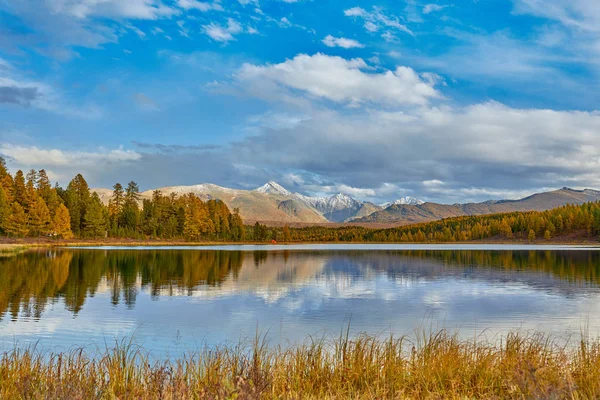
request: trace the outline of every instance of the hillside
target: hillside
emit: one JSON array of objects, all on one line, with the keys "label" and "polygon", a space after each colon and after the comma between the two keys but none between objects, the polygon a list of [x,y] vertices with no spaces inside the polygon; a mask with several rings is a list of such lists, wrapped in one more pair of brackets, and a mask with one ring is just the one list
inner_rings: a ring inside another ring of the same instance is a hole
[{"label": "hillside", "polygon": [[543,211],[569,204],[582,204],[587,202],[600,200],[600,192],[588,189],[582,190],[575,190],[567,188],[563,188],[554,191],[539,193],[517,200],[510,200],[490,201],[479,203],[472,203],[448,205],[434,203],[414,204],[395,204],[383,210],[375,212],[367,216],[351,221],[358,223],[386,223],[409,224],[419,223],[460,216],[492,214],[520,211]]},{"label": "hillside", "polygon": [[[291,192],[275,182],[271,181],[260,187],[252,190],[233,189],[211,184],[201,184],[189,186],[173,186],[156,189],[167,195],[174,194],[179,196],[189,193],[193,193],[203,200],[220,199],[231,209],[238,208],[241,216],[246,224],[258,222],[269,225],[278,226],[285,224],[352,224],[377,227],[413,224],[460,216],[492,214],[520,211],[542,211],[570,204],[581,204],[587,202],[600,200],[600,192],[588,189],[576,190],[565,188],[553,191],[534,194],[520,200],[503,200],[461,204],[443,204],[421,201],[410,196],[380,206],[369,202],[360,201],[345,194],[339,193],[329,197],[313,197]],[[93,189],[100,197],[106,205],[113,194],[111,189]],[[150,199],[154,190],[148,190],[140,194],[141,199]]]},{"label": "hillside", "polygon": [[[175,194],[179,196],[189,193],[193,193],[203,200],[217,199],[221,200],[231,209],[238,208],[241,216],[245,223],[250,224],[256,222],[271,224],[289,224],[298,223],[319,224],[333,222],[342,222],[366,216],[383,208],[371,203],[358,201],[347,195],[339,193],[330,197],[311,197],[291,192],[275,182],[271,181],[253,190],[232,189],[210,184],[203,184],[188,186],[173,186],[150,190],[140,193],[141,200],[151,198],[154,190],[159,190],[165,195]],[[107,204],[113,194],[111,189],[100,188],[91,190],[96,192],[104,204]]]}]

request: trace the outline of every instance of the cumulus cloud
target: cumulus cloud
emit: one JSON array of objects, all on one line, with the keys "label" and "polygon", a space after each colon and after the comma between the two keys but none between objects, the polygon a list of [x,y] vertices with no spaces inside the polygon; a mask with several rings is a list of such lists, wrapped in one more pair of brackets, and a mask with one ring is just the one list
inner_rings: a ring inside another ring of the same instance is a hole
[{"label": "cumulus cloud", "polygon": [[[289,183],[293,189],[305,193],[346,193],[378,203],[407,195],[434,201],[450,202],[481,201],[491,198],[516,198],[542,190],[564,186],[600,188],[600,113],[513,108],[499,103],[489,102],[465,107],[425,107],[402,111],[363,110],[352,114],[315,107],[308,118],[296,118],[293,123],[267,123],[268,115],[260,115],[260,122],[251,135],[222,147],[201,145],[177,146],[136,143],[137,151],[121,149],[86,152],[74,152],[36,147],[1,145],[0,151],[23,168],[48,167],[72,173],[82,169],[94,175],[93,185],[125,179],[135,179],[147,188],[170,185],[209,182],[238,187],[242,182],[250,188],[271,179]],[[107,163],[113,166],[108,169],[94,168]]]},{"label": "cumulus cloud", "polygon": [[318,53],[312,56],[301,54],[280,64],[264,65],[244,64],[236,74],[236,79],[242,84],[254,90],[255,95],[260,90],[264,96],[266,90],[299,90],[312,97],[325,99],[338,103],[354,106],[369,103],[392,106],[425,105],[432,99],[440,97],[432,82],[423,79],[411,68],[399,66],[393,71],[388,70],[380,73],[366,72],[369,68],[365,61],[359,58],[349,59]]},{"label": "cumulus cloud", "polygon": [[346,49],[353,48],[363,48],[364,46],[359,42],[353,39],[349,39],[341,37],[340,38],[334,37],[331,35],[327,35],[322,41],[326,46],[331,47],[341,47]]}]

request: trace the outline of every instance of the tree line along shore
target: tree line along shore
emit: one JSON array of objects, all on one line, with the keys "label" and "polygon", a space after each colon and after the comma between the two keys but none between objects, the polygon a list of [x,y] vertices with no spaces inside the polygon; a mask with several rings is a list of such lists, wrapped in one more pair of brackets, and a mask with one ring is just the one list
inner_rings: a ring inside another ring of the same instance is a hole
[{"label": "tree line along shore", "polygon": [[0,239],[5,245],[0,250],[6,250],[9,243],[43,244],[62,243],[159,243],[244,242],[252,243],[293,242],[314,243],[318,242],[387,243],[437,243],[479,241],[526,242],[596,242],[600,233],[600,203],[594,202],[577,205],[568,205],[546,211],[518,212],[499,214],[455,217],[427,223],[381,229],[375,229],[358,226],[331,227],[313,226],[298,228],[286,226],[275,227],[257,223],[250,225],[244,224],[237,209],[231,210],[220,200],[203,201],[193,194],[178,195],[165,195],[155,190],[151,199],[140,200],[138,183],[131,181],[125,186],[115,183],[108,205],[104,205],[97,194],[91,191],[84,177],[80,174],[76,175],[65,188],[51,184],[45,170],[31,170],[26,174],[19,170],[13,175],[7,170],[5,161],[0,156]]}]

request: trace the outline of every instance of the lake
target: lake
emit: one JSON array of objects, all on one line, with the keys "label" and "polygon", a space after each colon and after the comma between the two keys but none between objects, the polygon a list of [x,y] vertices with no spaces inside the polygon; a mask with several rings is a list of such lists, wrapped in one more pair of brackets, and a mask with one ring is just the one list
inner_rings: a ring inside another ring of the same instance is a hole
[{"label": "lake", "polygon": [[258,332],[266,335],[271,344],[288,344],[301,342],[309,336],[338,335],[349,323],[351,335],[361,332],[384,335],[412,335],[420,329],[460,329],[460,334],[467,337],[482,335],[489,338],[514,330],[537,330],[565,337],[586,330],[595,337],[600,333],[600,251],[596,248],[567,246],[411,245],[300,245],[296,246],[235,246],[140,248],[72,248],[32,251],[0,259],[0,349],[6,350],[30,344],[53,351],[67,350],[81,346],[94,349],[114,344],[115,339],[129,337],[158,357],[176,356],[199,347],[236,343],[241,339],[253,339]]}]

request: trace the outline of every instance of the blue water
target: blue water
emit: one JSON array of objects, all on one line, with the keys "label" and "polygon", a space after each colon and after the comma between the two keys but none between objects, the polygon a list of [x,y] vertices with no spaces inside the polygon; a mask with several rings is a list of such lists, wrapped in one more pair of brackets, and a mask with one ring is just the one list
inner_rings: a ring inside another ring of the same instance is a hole
[{"label": "blue water", "polygon": [[363,332],[384,335],[412,335],[421,329],[456,328],[465,338],[480,335],[493,339],[506,332],[535,330],[563,336],[579,334],[584,328],[593,336],[600,334],[600,253],[597,248],[562,246],[544,246],[322,245],[295,246],[218,246],[202,247],[65,249],[27,253],[0,259],[0,348],[7,349],[34,344],[43,349],[58,351],[82,346],[92,350],[113,345],[116,339],[127,337],[159,357],[170,357],[205,346],[228,344],[255,337],[257,332],[266,335],[271,344],[299,343],[309,336],[337,335],[349,323],[351,334]]}]

